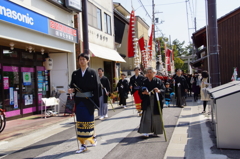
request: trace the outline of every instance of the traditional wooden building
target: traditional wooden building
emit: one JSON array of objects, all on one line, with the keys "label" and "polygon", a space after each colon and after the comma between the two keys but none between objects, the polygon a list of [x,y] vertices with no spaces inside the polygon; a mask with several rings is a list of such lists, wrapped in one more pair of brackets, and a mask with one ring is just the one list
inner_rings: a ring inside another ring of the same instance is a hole
[{"label": "traditional wooden building", "polygon": [[[219,53],[220,75],[221,84],[227,83],[227,82],[231,81],[231,79],[233,72],[233,68],[236,67],[238,68],[238,75],[240,72],[239,73],[240,65],[240,7],[239,7],[227,14],[217,20],[218,26],[218,35]],[[204,27],[195,32],[192,36],[193,42],[196,48],[196,49],[200,50],[196,53],[196,59],[192,62],[191,63],[192,67],[196,70],[202,71],[203,70],[208,70],[207,36],[206,35],[206,27]]]}]

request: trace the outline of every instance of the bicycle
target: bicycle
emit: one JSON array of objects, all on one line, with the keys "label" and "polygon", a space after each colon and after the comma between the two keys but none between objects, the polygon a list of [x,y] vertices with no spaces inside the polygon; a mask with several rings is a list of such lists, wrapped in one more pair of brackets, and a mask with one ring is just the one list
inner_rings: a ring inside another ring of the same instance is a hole
[{"label": "bicycle", "polygon": [[0,133],[3,131],[6,125],[6,121],[5,114],[3,109],[0,109]]}]

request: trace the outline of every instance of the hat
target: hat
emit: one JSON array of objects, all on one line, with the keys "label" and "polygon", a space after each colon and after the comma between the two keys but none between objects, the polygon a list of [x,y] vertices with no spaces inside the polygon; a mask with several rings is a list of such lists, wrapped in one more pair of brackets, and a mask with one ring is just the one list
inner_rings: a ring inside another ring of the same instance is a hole
[{"label": "hat", "polygon": [[166,82],[165,85],[170,85],[170,83],[168,82]]}]

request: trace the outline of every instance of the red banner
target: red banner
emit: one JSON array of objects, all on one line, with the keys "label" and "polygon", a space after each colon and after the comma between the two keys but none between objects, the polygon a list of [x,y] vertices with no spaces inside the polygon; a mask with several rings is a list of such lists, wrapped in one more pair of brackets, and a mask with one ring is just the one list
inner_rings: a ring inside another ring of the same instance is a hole
[{"label": "red banner", "polygon": [[153,38],[154,28],[154,24],[152,24],[152,28],[151,32],[148,43],[149,53],[149,61],[152,60],[152,46]]},{"label": "red banner", "polygon": [[147,58],[146,60],[145,57],[146,59],[146,54],[144,44],[145,46],[144,41],[144,37],[141,37],[138,41],[138,43],[140,48],[142,60],[142,63],[144,67],[145,69],[147,64],[146,63]]},{"label": "red banner", "polygon": [[128,32],[128,57],[134,57],[134,48],[133,48],[134,46],[133,41],[134,43],[133,39],[135,36],[135,14],[134,10],[132,10],[130,18],[130,20]]},{"label": "red banner", "polygon": [[171,58],[172,50],[168,49],[166,51],[166,57],[165,55],[166,59],[165,57],[165,62],[167,66],[167,69],[166,67],[167,71],[171,71]]}]

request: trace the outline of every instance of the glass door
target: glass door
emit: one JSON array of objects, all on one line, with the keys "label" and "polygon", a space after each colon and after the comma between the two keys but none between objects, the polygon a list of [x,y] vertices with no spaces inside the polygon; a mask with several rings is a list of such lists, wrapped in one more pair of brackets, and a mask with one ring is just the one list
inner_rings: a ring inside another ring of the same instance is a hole
[{"label": "glass door", "polygon": [[22,81],[22,101],[23,109],[22,113],[24,114],[33,113],[31,112],[36,112],[36,103],[35,86],[35,69],[32,67],[21,67]]}]

